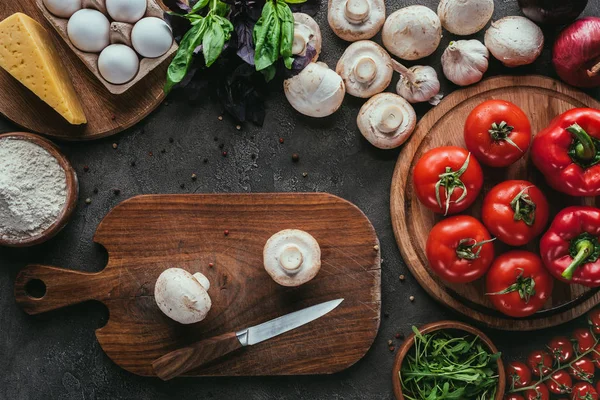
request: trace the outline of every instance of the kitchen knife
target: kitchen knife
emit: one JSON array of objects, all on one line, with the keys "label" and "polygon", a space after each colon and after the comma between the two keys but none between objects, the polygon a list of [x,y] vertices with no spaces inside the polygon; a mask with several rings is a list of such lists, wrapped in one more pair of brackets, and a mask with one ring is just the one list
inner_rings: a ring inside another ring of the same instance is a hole
[{"label": "kitchen knife", "polygon": [[262,342],[309,323],[327,314],[341,304],[344,299],[337,299],[312,306],[277,318],[255,326],[233,333],[228,333],[201,341],[184,348],[178,349],[163,356],[153,362],[152,366],[157,376],[164,380],[168,380],[213,361],[241,348]]}]

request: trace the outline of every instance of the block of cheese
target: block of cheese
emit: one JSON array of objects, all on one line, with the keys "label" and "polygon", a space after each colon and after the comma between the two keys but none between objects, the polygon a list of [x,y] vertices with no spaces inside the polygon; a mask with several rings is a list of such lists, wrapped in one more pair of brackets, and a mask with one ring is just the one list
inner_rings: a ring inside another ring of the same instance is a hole
[{"label": "block of cheese", "polygon": [[76,125],[87,123],[83,109],[65,67],[64,67],[47,31],[36,21],[23,13],[16,13],[0,22],[0,66],[55,110],[70,123]]}]

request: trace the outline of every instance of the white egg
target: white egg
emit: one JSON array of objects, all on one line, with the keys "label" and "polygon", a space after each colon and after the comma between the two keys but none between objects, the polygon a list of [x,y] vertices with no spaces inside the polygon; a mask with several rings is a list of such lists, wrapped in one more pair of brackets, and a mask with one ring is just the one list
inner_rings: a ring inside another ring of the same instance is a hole
[{"label": "white egg", "polygon": [[121,22],[134,23],[140,20],[146,12],[147,6],[147,0],[106,0],[105,4],[108,13],[113,20]]},{"label": "white egg", "polygon": [[74,13],[68,21],[67,30],[68,36],[73,45],[80,50],[86,52],[91,52],[96,53],[102,51],[105,47],[109,45],[109,41],[110,23],[106,16],[97,10],[87,9],[83,9]]},{"label": "white egg", "polygon": [[134,48],[142,57],[153,58],[160,57],[168,51],[172,44],[173,40],[173,36],[171,28],[164,20],[154,17],[148,17],[142,19],[136,23],[132,30],[131,39]]},{"label": "white egg", "polygon": [[126,83],[133,79],[137,74],[139,69],[139,60],[137,54],[128,46],[121,44],[112,44],[104,49],[100,54],[98,60],[98,68],[103,78],[113,84],[121,84]]},{"label": "white egg", "polygon": [[43,0],[45,7],[54,15],[58,17],[65,18],[70,18],[74,13],[82,8],[82,0]]}]

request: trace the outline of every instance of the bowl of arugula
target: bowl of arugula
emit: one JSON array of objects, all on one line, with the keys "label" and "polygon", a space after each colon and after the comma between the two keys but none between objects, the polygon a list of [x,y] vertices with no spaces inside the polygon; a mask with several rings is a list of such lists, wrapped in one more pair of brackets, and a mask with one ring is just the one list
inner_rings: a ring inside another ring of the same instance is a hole
[{"label": "bowl of arugula", "polygon": [[401,400],[462,399],[477,400],[503,400],[505,388],[505,373],[500,353],[488,337],[476,328],[458,321],[441,321],[426,325],[418,329],[413,326],[413,333],[407,338],[398,351],[393,368],[393,388],[396,399]]}]

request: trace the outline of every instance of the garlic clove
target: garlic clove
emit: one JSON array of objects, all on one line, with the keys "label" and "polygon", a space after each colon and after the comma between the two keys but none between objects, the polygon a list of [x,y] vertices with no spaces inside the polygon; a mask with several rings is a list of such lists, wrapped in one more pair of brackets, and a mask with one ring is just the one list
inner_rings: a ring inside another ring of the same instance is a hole
[{"label": "garlic clove", "polygon": [[432,67],[419,65],[408,68],[392,59],[395,72],[396,70],[401,76],[396,86],[396,90],[399,95],[411,103],[428,102],[433,105],[438,105],[443,95],[439,94],[441,85],[438,79],[436,71]]},{"label": "garlic clove", "polygon": [[473,84],[480,81],[488,68],[489,50],[479,41],[474,39],[472,40],[463,40],[450,42],[449,46],[444,52],[442,56],[442,66],[444,74],[450,81],[460,86],[465,86]]}]

